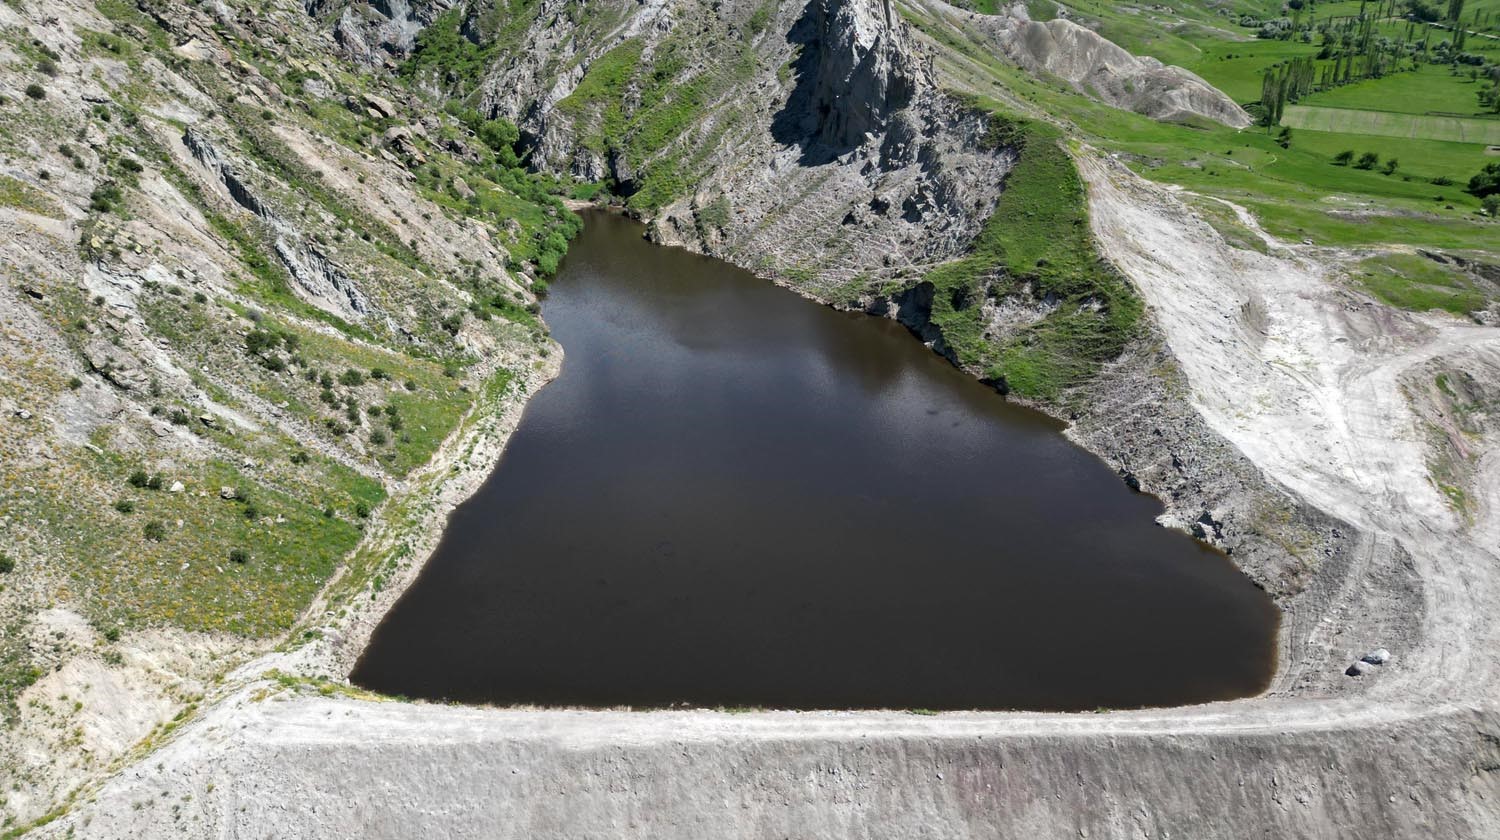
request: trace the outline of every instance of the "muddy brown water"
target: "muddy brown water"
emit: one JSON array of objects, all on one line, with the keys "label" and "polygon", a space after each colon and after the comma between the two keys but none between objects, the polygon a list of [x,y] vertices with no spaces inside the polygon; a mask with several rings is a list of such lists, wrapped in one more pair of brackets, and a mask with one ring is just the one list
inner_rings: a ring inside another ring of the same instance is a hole
[{"label": "muddy brown water", "polygon": [[352,677],[365,688],[413,697],[497,704],[1067,710],[1176,704],[1249,695],[1265,689],[1275,664],[1276,608],[1224,556],[1154,522],[1160,502],[1130,491],[1104,463],[1065,440],[1056,421],[1013,404],[945,362],[892,321],[827,309],[716,260],[647,244],[634,222],[591,212],[545,303],[544,316],[567,353],[560,377],[533,397],[498,466],[477,494],[455,511],[435,555],[377,630]]}]

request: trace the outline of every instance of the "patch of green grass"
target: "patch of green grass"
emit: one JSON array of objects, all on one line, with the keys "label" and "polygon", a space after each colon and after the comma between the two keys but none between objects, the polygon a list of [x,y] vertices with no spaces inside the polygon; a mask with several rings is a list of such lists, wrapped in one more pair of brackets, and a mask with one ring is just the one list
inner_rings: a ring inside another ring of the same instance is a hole
[{"label": "patch of green grass", "polygon": [[1491,119],[1422,115],[1373,110],[1357,110],[1335,107],[1288,105],[1281,123],[1290,127],[1351,134],[1446,141],[1475,144],[1500,144],[1500,119]]},{"label": "patch of green grass", "polygon": [[[58,555],[78,560],[61,569],[66,590],[83,597],[78,601],[91,619],[109,626],[136,627],[166,624],[198,631],[226,631],[252,637],[270,636],[287,628],[327,580],[342,557],[358,543],[361,531],[346,517],[324,517],[323,505],[338,501],[340,508],[354,501],[329,499],[330,490],[305,486],[279,488],[250,479],[234,466],[219,460],[177,465],[169,474],[190,486],[188,493],[128,488],[124,477],[136,466],[109,452],[78,463],[59,463],[30,471],[24,478],[37,493],[0,493],[0,506],[10,517],[46,522]],[[135,503],[135,513],[127,518],[103,500],[127,492]],[[220,499],[220,486],[252,488],[248,501]],[[248,563],[229,563],[227,546],[245,547],[252,558]],[[141,523],[161,523],[160,540],[148,536]],[[380,495],[379,487],[359,482],[365,495]]]},{"label": "patch of green grass", "polygon": [[47,194],[26,183],[9,176],[0,174],[0,206],[8,207],[51,218],[63,218],[62,210]]},{"label": "patch of green grass", "polygon": [[29,651],[29,637],[26,624],[18,619],[0,629],[0,726],[8,726],[16,722],[18,715],[16,701],[20,694],[42,676],[42,671],[34,664]]},{"label": "patch of green grass", "polygon": [[1483,83],[1469,80],[1466,75],[1454,76],[1446,67],[1421,63],[1416,70],[1392,74],[1381,78],[1359,81],[1308,96],[1301,104],[1334,108],[1417,114],[1442,113],[1464,115],[1481,114],[1477,94]]},{"label": "patch of green grass", "polygon": [[[1005,389],[1030,398],[1055,399],[1065,389],[1087,380],[1104,362],[1117,356],[1134,333],[1143,306],[1125,281],[1097,256],[1092,242],[1082,182],[1055,129],[1042,124],[1020,122],[992,115],[1004,128],[1002,135],[1019,138],[1020,154],[994,210],[968,255],[933,269],[923,279],[934,287],[932,318],[961,366],[980,369]],[[1024,294],[1029,287],[1031,299],[1052,302],[1050,314],[1009,337],[987,336],[982,311],[983,298]]]},{"label": "patch of green grass", "polygon": [[1441,310],[1461,316],[1483,308],[1487,303],[1487,297],[1461,274],[1432,260],[1417,255],[1391,254],[1362,260],[1356,268],[1355,278],[1373,294],[1394,306],[1418,311]]},{"label": "patch of green grass", "polygon": [[495,44],[482,46],[471,41],[462,34],[463,10],[461,6],[441,14],[417,36],[415,47],[410,57],[399,68],[399,75],[407,79],[434,78],[465,93],[476,85],[490,65],[495,53]]},{"label": "patch of green grass", "polygon": [[573,91],[555,105],[559,110],[577,119],[583,117],[590,108],[603,108],[601,134],[605,137],[618,136],[624,129],[623,116],[620,101],[640,62],[644,44],[639,38],[631,38],[622,42],[589,64],[583,77]]},{"label": "patch of green grass", "polygon": [[[390,439],[387,449],[392,457],[381,459],[386,469],[399,476],[405,476],[414,467],[424,465],[473,404],[473,395],[444,374],[444,366],[434,361],[413,359],[387,350],[353,343],[309,331],[301,331],[302,353],[312,367],[339,373],[349,367],[363,371],[380,368],[390,376],[388,380],[367,381],[356,389],[341,388],[358,397],[363,405],[387,404],[397,406],[400,428],[392,428],[389,418],[368,417],[364,422],[373,427],[386,429]],[[416,390],[406,389],[405,382],[414,383]]]},{"label": "patch of green grass", "polygon": [[[366,542],[348,559],[345,572],[327,593],[329,604],[346,603],[369,589],[378,590],[382,584],[399,566],[412,560],[415,552],[409,539],[379,542]],[[434,494],[447,479],[447,475],[423,475],[403,492],[398,494],[385,504],[383,519],[388,534],[411,534],[429,513],[434,502]],[[499,370],[479,390],[480,410],[468,416],[459,432],[469,428],[480,418],[494,416],[504,404],[524,399],[525,391],[511,386],[515,380],[509,371]]]}]

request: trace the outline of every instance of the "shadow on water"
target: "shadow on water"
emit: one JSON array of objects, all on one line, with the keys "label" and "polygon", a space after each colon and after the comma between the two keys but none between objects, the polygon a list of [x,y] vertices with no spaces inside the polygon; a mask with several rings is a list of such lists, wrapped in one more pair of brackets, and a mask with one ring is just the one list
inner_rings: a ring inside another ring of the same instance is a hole
[{"label": "shadow on water", "polygon": [[1014,406],[921,346],[898,324],[820,307],[720,262],[643,242],[637,224],[594,212],[553,286],[544,314],[567,354],[561,377],[534,396],[498,467],[476,495],[456,511],[429,565],[380,626],[352,677],[367,688],[406,696],[479,702],[571,705],[1086,709],[1186,703],[1249,695],[1263,690],[1274,667],[1277,614],[1271,602],[1220,554],[1153,523],[1161,504],[1127,489],[1104,464],[1066,441],[1051,418]]}]

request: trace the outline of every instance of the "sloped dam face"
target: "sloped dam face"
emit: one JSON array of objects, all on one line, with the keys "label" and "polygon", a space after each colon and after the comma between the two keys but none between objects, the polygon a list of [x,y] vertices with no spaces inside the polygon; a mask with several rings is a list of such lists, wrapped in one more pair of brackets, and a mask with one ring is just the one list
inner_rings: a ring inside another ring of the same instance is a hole
[{"label": "sloped dam face", "polygon": [[1175,704],[1247,695],[1263,690],[1274,667],[1275,607],[1221,555],[1154,523],[1160,503],[1130,491],[1103,463],[1066,441],[1051,419],[1013,405],[931,353],[895,322],[826,309],[718,261],[645,243],[638,224],[595,212],[557,277],[543,313],[567,353],[561,376],[533,398],[494,475],[453,517],[438,552],[377,631],[352,678],[366,688],[414,697],[505,704],[814,708],[1079,709]]}]

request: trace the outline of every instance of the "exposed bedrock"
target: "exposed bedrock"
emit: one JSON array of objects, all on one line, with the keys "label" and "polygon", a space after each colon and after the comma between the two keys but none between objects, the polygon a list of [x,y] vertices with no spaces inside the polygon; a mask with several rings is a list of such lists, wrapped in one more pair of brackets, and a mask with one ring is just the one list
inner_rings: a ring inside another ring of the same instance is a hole
[{"label": "exposed bedrock", "polygon": [[455,0],[370,0],[366,2],[349,2],[345,0],[304,0],[304,8],[312,16],[332,21],[332,34],[347,56],[361,63],[375,65],[398,60],[410,52],[416,44],[416,35],[438,15],[453,7]]},{"label": "exposed bedrock", "polygon": [[196,160],[218,180],[235,203],[256,216],[275,232],[274,253],[300,290],[312,303],[333,314],[352,319],[362,318],[370,313],[371,308],[367,296],[351,278],[321,251],[309,243],[300,229],[275,212],[247,181],[239,169],[221,156],[212,142],[199,131],[189,127],[183,134],[182,142]]}]

